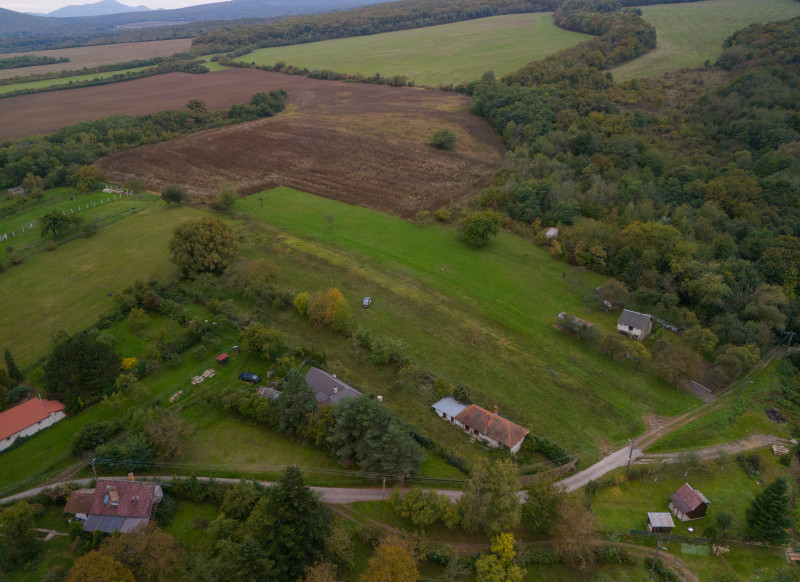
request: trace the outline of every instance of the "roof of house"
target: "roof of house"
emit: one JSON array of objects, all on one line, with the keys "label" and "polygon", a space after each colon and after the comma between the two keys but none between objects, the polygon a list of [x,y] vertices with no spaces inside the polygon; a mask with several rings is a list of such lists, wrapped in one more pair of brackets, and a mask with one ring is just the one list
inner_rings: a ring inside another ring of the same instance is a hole
[{"label": "roof of house", "polygon": [[652,513],[648,513],[648,521],[652,527],[662,528],[666,527],[673,528],[674,526],[674,522],[670,513],[666,512],[654,512]]},{"label": "roof of house", "polygon": [[272,400],[276,400],[281,394],[281,392],[271,387],[260,386],[257,391],[260,396]]},{"label": "roof of house", "polygon": [[7,438],[47,418],[52,413],[64,410],[65,406],[60,402],[53,400],[47,400],[39,398],[33,398],[25,402],[0,413],[0,440]]},{"label": "roof of house", "polygon": [[152,507],[163,496],[159,483],[152,482],[134,481],[124,480],[102,480],[97,482],[89,513],[93,515],[140,518],[150,518]]},{"label": "roof of house", "polygon": [[555,236],[559,234],[559,229],[555,227],[550,227],[546,232],[546,236]]},{"label": "roof of house", "polygon": [[688,513],[693,511],[703,504],[710,505],[709,500],[701,493],[697,490],[693,489],[687,482],[681,488],[670,496],[670,499],[682,513]]},{"label": "roof of house", "polygon": [[463,404],[450,396],[443,398],[432,405],[433,409],[454,418],[465,409],[467,408],[467,405]]},{"label": "roof of house", "polygon": [[307,373],[305,377],[306,382],[311,387],[319,404],[334,404],[343,398],[360,396],[362,393],[342,381],[318,368],[312,367]]},{"label": "roof of house", "polygon": [[74,514],[78,513],[89,514],[90,509],[95,489],[83,488],[73,491],[70,495],[64,508],[64,513],[70,513]]},{"label": "roof of house", "polygon": [[513,447],[523,439],[530,431],[498,415],[488,411],[476,405],[472,404],[459,413],[455,418],[466,426],[475,429],[480,433],[508,447]]},{"label": "roof of house", "polygon": [[652,321],[650,315],[624,309],[623,310],[618,320],[618,325],[630,326],[639,329],[645,329]]}]

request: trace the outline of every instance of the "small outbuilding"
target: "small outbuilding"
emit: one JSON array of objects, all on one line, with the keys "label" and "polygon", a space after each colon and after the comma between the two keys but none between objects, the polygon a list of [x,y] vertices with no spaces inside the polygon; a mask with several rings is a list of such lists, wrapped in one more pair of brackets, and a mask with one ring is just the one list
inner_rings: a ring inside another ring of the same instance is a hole
[{"label": "small outbuilding", "polygon": [[617,322],[617,331],[636,340],[641,341],[647,337],[652,331],[652,319],[650,315],[628,310],[624,308]]},{"label": "small outbuilding", "polygon": [[649,512],[648,515],[647,531],[658,533],[670,533],[674,527],[674,522],[670,513],[666,512]]},{"label": "small outbuilding", "polygon": [[257,391],[258,395],[264,398],[268,399],[272,401],[276,401],[280,396],[281,392],[272,387],[260,386]]},{"label": "small outbuilding", "polygon": [[216,359],[219,365],[227,365],[229,362],[229,355],[226,353],[222,353],[216,357]]},{"label": "small outbuilding", "polygon": [[438,416],[452,423],[456,424],[455,417],[468,407],[450,396],[443,398],[432,405],[433,409]]},{"label": "small outbuilding", "polygon": [[95,489],[82,488],[72,492],[68,499],[64,509],[64,513],[71,514],[78,520],[85,521],[88,517],[90,510]]},{"label": "small outbuilding", "polygon": [[710,504],[709,500],[699,491],[693,488],[686,482],[682,487],[670,496],[669,510],[681,521],[685,521],[702,518],[706,515],[708,505]]},{"label": "small outbuilding", "polygon": [[558,236],[559,232],[559,229],[555,227],[551,227],[546,231],[546,235],[547,240],[550,240]]}]

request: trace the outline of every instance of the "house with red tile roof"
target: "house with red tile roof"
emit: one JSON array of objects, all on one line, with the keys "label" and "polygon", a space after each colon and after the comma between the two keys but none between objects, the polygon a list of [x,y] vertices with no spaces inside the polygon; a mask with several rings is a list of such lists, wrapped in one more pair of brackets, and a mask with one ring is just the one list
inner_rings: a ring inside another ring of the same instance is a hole
[{"label": "house with red tile roof", "polygon": [[73,514],[75,518],[84,521],[88,518],[95,489],[83,488],[73,491],[70,495],[64,509],[64,513]]},{"label": "house with red tile roof", "polygon": [[99,480],[96,485],[89,510],[89,514],[83,527],[84,531],[93,531],[98,530],[108,533],[119,531],[123,533],[128,533],[141,526],[145,526],[153,516],[155,510],[155,506],[163,497],[162,487],[159,483],[128,480]]},{"label": "house with red tile roof", "polygon": [[682,487],[670,496],[669,508],[676,517],[682,521],[703,518],[706,514],[707,508],[710,502],[700,491],[693,488],[686,482]]},{"label": "house with red tile roof", "polygon": [[26,437],[48,427],[66,417],[64,412],[65,406],[58,401],[33,398],[25,402],[0,413],[0,450],[8,449],[18,437]]},{"label": "house with red tile roof", "polygon": [[529,434],[528,430],[500,416],[495,408],[494,414],[472,403],[453,418],[453,423],[462,428],[467,432],[492,447],[507,446],[513,454],[518,452],[525,438]]}]

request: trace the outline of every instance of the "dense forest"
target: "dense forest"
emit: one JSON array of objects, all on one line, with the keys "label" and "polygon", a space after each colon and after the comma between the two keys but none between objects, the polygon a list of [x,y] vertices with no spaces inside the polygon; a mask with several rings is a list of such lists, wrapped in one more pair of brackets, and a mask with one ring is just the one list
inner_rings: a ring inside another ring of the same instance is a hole
[{"label": "dense forest", "polygon": [[247,105],[236,104],[224,111],[209,111],[202,100],[195,99],[188,102],[186,109],[179,111],[163,111],[158,113],[133,117],[120,115],[63,128],[47,136],[36,136],[3,142],[0,146],[0,188],[8,188],[19,184],[29,175],[44,178],[46,187],[62,186],[83,166],[91,163],[101,157],[125,150],[175,138],[181,135],[227,125],[271,116],[283,110],[286,104],[287,94],[281,89],[256,93]]},{"label": "dense forest", "polygon": [[504,212],[517,223],[539,226],[561,224],[561,233],[549,250],[570,263],[613,276],[625,285],[610,285],[606,290],[617,303],[649,311],[687,330],[683,337],[692,350],[714,360],[726,372],[716,375],[719,382],[729,381],[797,323],[798,263],[800,259],[800,156],[800,67],[800,19],[748,27],[729,38],[717,63],[702,70],[616,85],[608,69],[654,47],[655,32],[634,7],[620,10],[620,3],[602,0],[567,0],[556,12],[557,23],[567,28],[594,33],[597,38],[525,67],[499,80],[488,74],[471,86],[474,112],[485,117],[502,136],[510,150],[514,167],[498,175],[495,185],[481,196],[477,204]]}]

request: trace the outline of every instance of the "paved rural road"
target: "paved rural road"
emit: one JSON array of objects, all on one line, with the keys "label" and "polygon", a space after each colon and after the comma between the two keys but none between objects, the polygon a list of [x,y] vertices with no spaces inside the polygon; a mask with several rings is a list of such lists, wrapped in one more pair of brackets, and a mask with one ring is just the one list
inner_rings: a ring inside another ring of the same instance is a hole
[{"label": "paved rural road", "polygon": [[[627,464],[631,447],[627,446],[611,454],[584,470],[574,474],[558,482],[562,485],[569,491],[574,491],[586,485],[589,481],[598,479],[607,473],[611,471],[624,466]],[[643,455],[642,451],[634,448],[633,453],[632,460],[636,460]]]},{"label": "paved rural road", "polygon": [[[324,487],[309,487],[314,491],[319,492],[322,496],[322,502],[337,504],[346,504],[358,501],[371,501],[382,500],[391,494],[393,488],[388,488],[385,492],[380,488],[346,488]],[[32,497],[45,490],[69,483],[81,485],[87,485],[93,480],[89,478],[78,479],[65,481],[35,488],[7,497],[0,499],[0,505],[27,498]],[[169,482],[175,478],[188,480],[189,476],[147,476],[147,479],[163,482]],[[452,500],[457,500],[464,492],[456,490],[438,490],[439,493],[445,495]],[[215,481],[225,483],[237,483],[242,479],[226,478],[216,478]],[[127,479],[126,475],[116,477],[102,477],[98,480],[109,479]],[[258,481],[261,485],[268,486],[276,485],[276,482]],[[197,477],[201,481],[209,481],[210,477]]]}]

